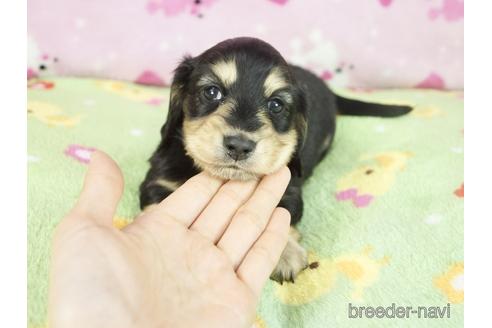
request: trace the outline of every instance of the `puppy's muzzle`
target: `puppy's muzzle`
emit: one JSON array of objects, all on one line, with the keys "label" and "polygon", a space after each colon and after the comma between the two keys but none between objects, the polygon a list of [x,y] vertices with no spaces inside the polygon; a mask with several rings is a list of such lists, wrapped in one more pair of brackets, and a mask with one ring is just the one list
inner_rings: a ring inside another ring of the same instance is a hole
[{"label": "puppy's muzzle", "polygon": [[255,142],[241,135],[236,135],[232,136],[225,136],[223,140],[224,147],[228,156],[236,161],[244,160],[250,156],[254,150],[256,146]]}]

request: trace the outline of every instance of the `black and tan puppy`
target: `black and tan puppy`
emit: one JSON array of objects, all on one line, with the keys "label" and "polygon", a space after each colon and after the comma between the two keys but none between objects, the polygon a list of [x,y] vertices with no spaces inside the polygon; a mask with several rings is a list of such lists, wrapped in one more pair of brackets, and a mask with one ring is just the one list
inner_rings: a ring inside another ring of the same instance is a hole
[{"label": "black and tan puppy", "polygon": [[[142,208],[161,201],[185,181],[202,170],[222,178],[243,180],[256,179],[273,172],[286,165],[291,169],[292,179],[279,205],[290,211],[292,226],[301,219],[303,208],[301,185],[310,175],[317,164],[327,152],[332,142],[335,130],[335,118],[337,113],[357,115],[398,116],[410,111],[409,107],[372,104],[343,98],[334,95],[322,80],[313,74],[301,68],[287,64],[281,55],[270,45],[255,38],[236,38],[221,42],[195,58],[185,58],[176,70],[172,86],[168,118],[161,131],[162,140],[150,161],[151,167],[140,187],[140,202]],[[307,253],[298,242],[298,235],[292,228],[292,234],[272,277],[279,282],[286,280],[293,281],[296,276],[307,264]]]}]

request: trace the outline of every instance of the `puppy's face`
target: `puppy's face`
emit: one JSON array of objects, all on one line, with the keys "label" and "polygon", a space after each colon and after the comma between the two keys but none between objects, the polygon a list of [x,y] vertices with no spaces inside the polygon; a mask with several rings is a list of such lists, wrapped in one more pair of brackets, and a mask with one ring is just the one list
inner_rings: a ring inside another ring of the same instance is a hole
[{"label": "puppy's face", "polygon": [[257,39],[240,38],[225,41],[208,50],[198,57],[186,59],[177,70],[171,91],[171,111],[183,111],[182,136],[187,153],[200,168],[224,179],[237,179],[241,180],[254,179],[273,172],[289,162],[305,131],[304,100],[300,91],[290,73],[287,65],[278,52],[269,45]]}]

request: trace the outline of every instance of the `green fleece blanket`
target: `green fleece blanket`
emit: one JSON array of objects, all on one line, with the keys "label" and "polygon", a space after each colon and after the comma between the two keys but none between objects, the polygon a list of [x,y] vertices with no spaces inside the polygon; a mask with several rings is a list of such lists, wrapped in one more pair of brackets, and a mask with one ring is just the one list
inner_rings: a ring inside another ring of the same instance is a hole
[{"label": "green fleece blanket", "polygon": [[[298,228],[304,236],[302,242],[310,252],[310,267],[301,274],[294,284],[269,282],[264,290],[257,313],[257,327],[457,327],[463,325],[463,196],[463,93],[416,90],[371,91],[367,90],[338,90],[350,96],[377,101],[414,105],[414,112],[404,117],[391,119],[339,116],[337,132],[331,153],[321,162],[304,187],[305,214]],[[114,221],[117,226],[126,225],[138,212],[138,187],[148,167],[147,160],[159,141],[159,130],[166,117],[169,90],[145,87],[114,81],[59,78],[46,81],[31,81],[28,86],[28,316],[30,327],[45,327],[50,241],[54,227],[74,203],[80,190],[90,154],[94,149],[101,149],[111,155],[121,166],[125,179],[125,192]]]}]

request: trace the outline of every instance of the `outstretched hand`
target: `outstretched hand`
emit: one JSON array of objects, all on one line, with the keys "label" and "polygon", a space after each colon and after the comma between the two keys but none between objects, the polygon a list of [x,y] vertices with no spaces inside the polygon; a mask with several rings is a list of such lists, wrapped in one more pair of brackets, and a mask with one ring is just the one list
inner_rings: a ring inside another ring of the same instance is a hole
[{"label": "outstretched hand", "polygon": [[290,171],[286,168],[259,181],[223,181],[203,173],[197,174],[159,204],[146,211],[120,231],[112,226],[112,220],[123,191],[123,177],[117,164],[104,153],[95,152],[92,156],[82,192],[76,205],[56,228],[52,248],[49,299],[49,324],[51,328],[68,327],[250,327],[254,321],[255,310],[262,288],[275,266],[287,242],[290,216],[287,210],[276,207],[285,190],[290,178]]}]

